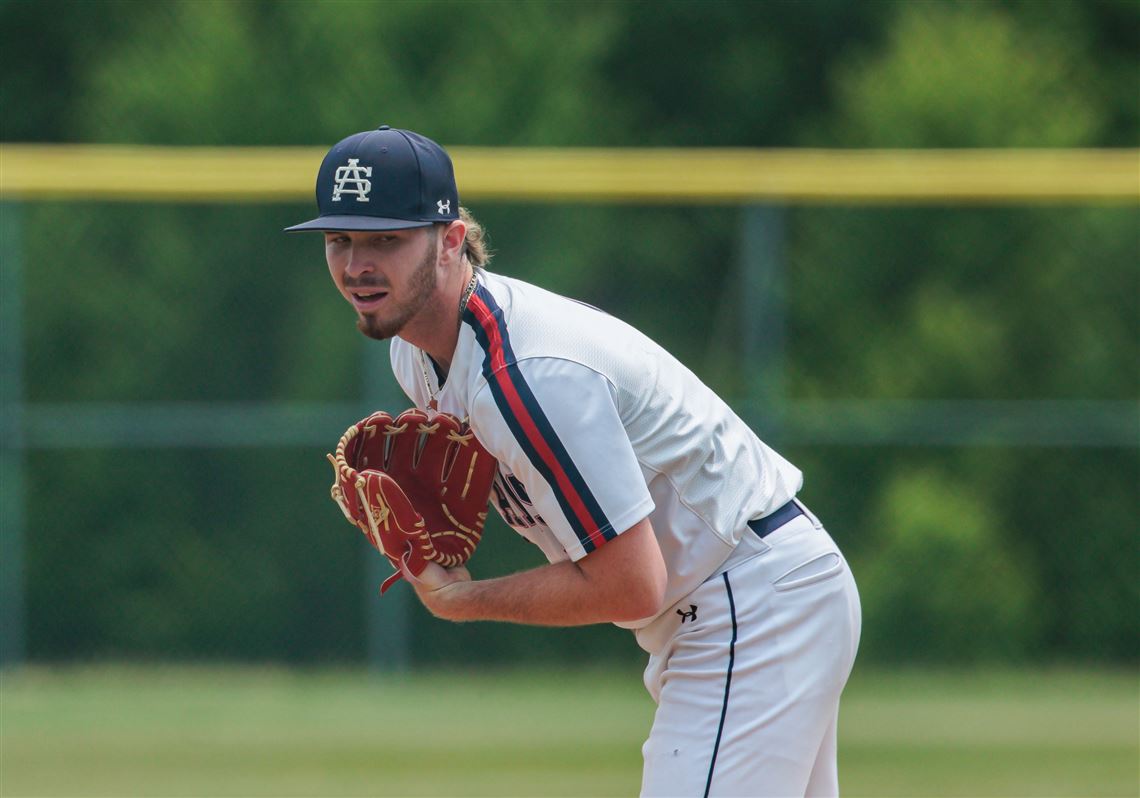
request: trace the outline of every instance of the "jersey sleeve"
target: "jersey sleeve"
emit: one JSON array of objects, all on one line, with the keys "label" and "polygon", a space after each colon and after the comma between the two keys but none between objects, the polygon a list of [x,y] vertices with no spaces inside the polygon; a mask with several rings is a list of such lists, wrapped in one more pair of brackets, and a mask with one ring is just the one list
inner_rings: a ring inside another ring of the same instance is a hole
[{"label": "jersey sleeve", "polygon": [[580,364],[556,358],[531,358],[506,365],[494,372],[471,403],[472,426],[483,445],[506,466],[525,489],[531,503],[572,560],[578,560],[649,515],[655,507],[635,453],[623,425],[612,386],[603,375]]}]

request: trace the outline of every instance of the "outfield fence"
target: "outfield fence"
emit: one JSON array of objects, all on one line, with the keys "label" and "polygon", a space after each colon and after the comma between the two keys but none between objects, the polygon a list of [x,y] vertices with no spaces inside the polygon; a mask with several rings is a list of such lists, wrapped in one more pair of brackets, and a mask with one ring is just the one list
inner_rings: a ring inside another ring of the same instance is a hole
[{"label": "outfield fence", "polygon": [[[1140,198],[1140,151],[969,150],[965,151],[533,150],[452,148],[464,204],[513,208],[564,206],[695,207],[694,219],[731,213],[731,240],[716,245],[737,261],[726,273],[715,320],[736,319],[700,332],[708,348],[748,366],[723,381],[734,388],[732,403],[767,439],[804,451],[809,460],[827,451],[857,452],[990,447],[1007,450],[1112,452],[1134,470],[1140,431],[1133,350],[1097,354],[1110,370],[1133,370],[1129,389],[1039,397],[1002,395],[844,397],[794,396],[789,386],[802,379],[789,351],[789,339],[801,335],[789,281],[805,233],[794,214],[809,212],[857,229],[864,219],[889,226],[893,218],[868,215],[908,209],[907,227],[943,228],[1007,209],[1043,209],[1057,219],[1094,210],[1135,222]],[[43,488],[58,457],[84,461],[84,451],[126,458],[194,458],[172,452],[247,449],[254,452],[327,448],[349,421],[376,407],[397,407],[405,402],[373,350],[361,350],[359,393],[338,398],[132,398],[128,389],[110,399],[100,389],[50,391],[31,384],[45,368],[68,368],[28,354],[50,330],[28,312],[28,283],[82,276],[83,235],[45,258],[44,237],[57,234],[61,220],[79,225],[100,245],[125,239],[132,223],[162,230],[161,205],[189,219],[241,204],[258,208],[310,202],[314,172],[324,152],[313,148],[217,149],[3,144],[0,148],[0,256],[2,260],[0,379],[3,401],[2,542],[3,611],[0,662],[11,664],[40,657],[139,655],[128,635],[107,646],[96,635],[74,652],[63,641],[84,623],[82,611],[50,635],[29,628],[69,612],[56,598],[69,592],[60,557],[85,557],[97,546],[97,530],[72,529],[47,552],[42,540],[62,533],[48,526],[78,516],[42,506],[44,495],[63,505],[83,502],[67,479]],[[408,624],[416,611],[403,590],[374,601],[381,565],[361,547],[352,556],[365,557],[366,611],[337,634],[364,636],[363,656],[379,667],[403,667],[423,644]],[[162,623],[155,622],[154,643],[140,647],[144,656],[179,657],[246,657],[234,626],[199,653],[184,643],[163,649]],[[203,261],[238,256],[209,248],[217,227],[199,230]],[[82,210],[111,207],[117,232],[107,233]],[[1124,337],[1135,345],[1134,298],[1122,297]],[[1099,221],[1063,245],[1081,258]],[[270,645],[253,657],[299,658],[290,644]],[[1014,259],[1021,242],[1010,240],[989,258]],[[269,241],[279,228],[228,232]],[[264,482],[244,484],[236,494],[267,489],[273,477],[263,471]],[[331,657],[353,656],[354,645],[330,644]],[[265,588],[266,602],[290,592],[286,584]],[[359,599],[359,591],[348,591],[326,611]],[[82,350],[87,331],[80,325],[69,339]],[[225,341],[204,341],[224,359]],[[653,293],[643,302],[663,304],[671,297]],[[282,620],[281,640],[295,636]],[[93,584],[83,595],[98,597],[100,588]],[[42,587],[42,579],[59,579],[61,585]],[[1097,263],[1083,263],[1097,280]]]}]

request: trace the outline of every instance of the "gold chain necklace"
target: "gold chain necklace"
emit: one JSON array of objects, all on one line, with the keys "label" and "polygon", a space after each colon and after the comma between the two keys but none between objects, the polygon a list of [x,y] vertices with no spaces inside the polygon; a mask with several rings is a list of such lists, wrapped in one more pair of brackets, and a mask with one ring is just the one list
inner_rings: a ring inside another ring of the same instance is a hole
[{"label": "gold chain necklace", "polygon": [[[438,410],[438,404],[437,397],[440,389],[432,390],[427,361],[427,356],[422,348],[419,351],[419,357],[426,394],[428,398],[427,407],[432,411]],[[461,319],[472,294],[477,286],[477,276],[473,269],[472,276],[465,289],[459,304],[459,315]]]},{"label": "gold chain necklace", "polygon": [[465,289],[460,301],[459,308],[459,314],[461,319],[466,308],[470,298],[477,286],[477,276],[474,269],[471,278]]}]

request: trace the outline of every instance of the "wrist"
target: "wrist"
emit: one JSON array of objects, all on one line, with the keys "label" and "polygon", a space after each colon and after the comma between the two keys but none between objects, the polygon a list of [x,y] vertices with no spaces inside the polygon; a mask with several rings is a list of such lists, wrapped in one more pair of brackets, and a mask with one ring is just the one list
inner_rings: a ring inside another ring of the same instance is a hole
[{"label": "wrist", "polygon": [[431,563],[419,577],[411,577],[407,580],[412,584],[420,600],[433,615],[442,619],[457,621],[466,619],[463,610],[466,604],[467,587],[470,583],[470,576],[464,567],[448,570]]},{"label": "wrist", "polygon": [[441,587],[434,591],[434,599],[440,611],[438,617],[453,621],[459,621],[468,620],[467,613],[467,599],[469,595],[471,582],[458,580]]}]

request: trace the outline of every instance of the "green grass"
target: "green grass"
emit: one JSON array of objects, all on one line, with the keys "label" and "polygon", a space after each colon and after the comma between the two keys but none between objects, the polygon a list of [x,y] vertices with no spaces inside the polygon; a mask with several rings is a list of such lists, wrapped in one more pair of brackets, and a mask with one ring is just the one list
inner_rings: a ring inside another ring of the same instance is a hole
[{"label": "green grass", "polygon": [[847,794],[874,796],[1130,796],[1140,795],[1140,711],[1137,675],[1118,672],[1015,672],[971,674],[883,673],[854,677],[841,712],[841,778]]},{"label": "green grass", "polygon": [[[640,747],[654,709],[634,673],[457,672],[397,676],[253,669],[99,668],[4,672],[0,689],[0,796],[635,796],[640,780]],[[841,776],[846,796],[1135,796],[1140,792],[1137,676],[1118,672],[857,673],[847,691],[841,723]]]}]

